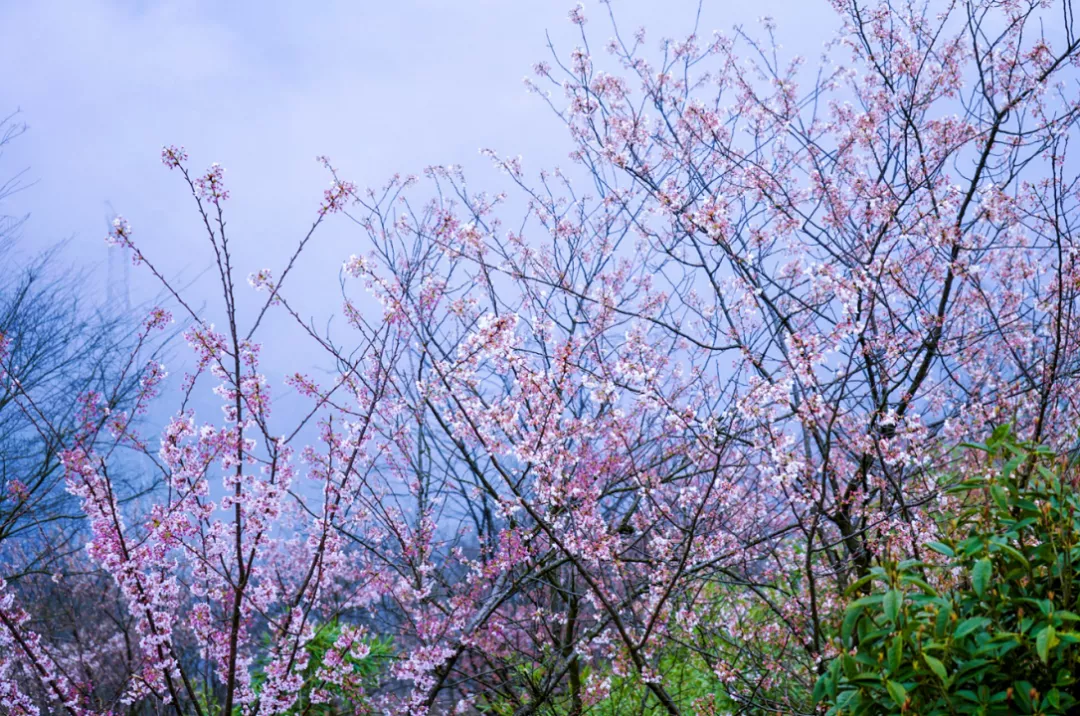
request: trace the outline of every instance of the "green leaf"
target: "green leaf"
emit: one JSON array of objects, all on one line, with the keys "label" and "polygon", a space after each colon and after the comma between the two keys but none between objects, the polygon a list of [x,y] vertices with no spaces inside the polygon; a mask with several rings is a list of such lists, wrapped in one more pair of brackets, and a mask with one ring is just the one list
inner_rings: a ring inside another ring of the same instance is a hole
[{"label": "green leaf", "polygon": [[891,672],[895,673],[899,670],[903,655],[903,637],[898,633],[893,639],[888,652],[888,659]]},{"label": "green leaf", "polygon": [[984,597],[992,572],[992,566],[989,559],[984,558],[977,561],[974,566],[972,572],[972,583],[975,590],[980,598]]},{"label": "green leaf", "polygon": [[953,635],[957,639],[961,638],[991,623],[991,619],[984,617],[972,617],[961,622],[957,627]]},{"label": "green leaf", "polygon": [[942,661],[934,657],[924,653],[923,658],[934,674],[938,676],[944,683],[948,684],[947,671]]},{"label": "green leaf", "polygon": [[981,536],[975,535],[964,540],[956,546],[964,555],[973,557],[984,550],[984,542]]},{"label": "green leaf", "polygon": [[1025,569],[1030,569],[1030,564],[1021,552],[1010,545],[1006,544],[998,544],[997,547],[1021,563]]},{"label": "green leaf", "polygon": [[855,609],[849,608],[846,614],[841,627],[841,637],[844,643],[848,644],[852,644],[851,638],[856,624],[862,614],[861,609]]},{"label": "green leaf", "polygon": [[[956,692],[957,696],[961,697],[971,702],[975,703],[979,703],[978,695],[974,692],[970,690],[964,689]],[[965,710],[964,713],[973,713],[975,712]]]},{"label": "green leaf", "polygon": [[1062,632],[1056,632],[1055,635],[1060,643],[1075,644],[1080,643],[1080,633],[1073,631],[1064,631]]},{"label": "green leaf", "polygon": [[962,663],[962,664],[955,674],[955,678],[959,681],[971,679],[978,674],[986,671],[994,667],[994,664],[986,659],[980,658],[976,658]]},{"label": "green leaf", "polygon": [[1002,443],[1009,435],[1011,431],[1011,425],[1007,423],[995,427],[989,439],[986,441],[989,446],[996,447]]},{"label": "green leaf", "polygon": [[944,636],[951,621],[952,610],[951,605],[946,604],[938,613],[935,623],[935,636],[939,638]]},{"label": "green leaf", "polygon": [[938,592],[925,581],[919,577],[912,575],[906,575],[901,578],[902,583],[908,583],[916,585],[926,594],[934,597],[938,596]]},{"label": "green leaf", "polygon": [[1048,626],[1040,632],[1036,639],[1036,647],[1037,653],[1041,660],[1046,664],[1049,660],[1049,650],[1058,643],[1055,634],[1054,626]]},{"label": "green leaf", "polygon": [[1033,689],[1032,684],[1027,681],[1019,681],[1014,683],[1014,696],[1025,711],[1031,711],[1033,705],[1031,701],[1030,694]]},{"label": "green leaf", "polygon": [[862,577],[850,585],[845,591],[845,595],[850,596],[867,584],[874,580],[874,574],[869,574]]},{"label": "green leaf", "polygon": [[1009,508],[1006,491],[1002,487],[998,485],[991,486],[991,496],[998,507],[1003,511],[1008,512]]},{"label": "green leaf", "polygon": [[849,604],[849,609],[861,609],[865,607],[877,604],[881,602],[883,598],[881,594],[873,594],[859,598]]},{"label": "green leaf", "polygon": [[880,686],[881,678],[878,674],[862,673],[848,679],[848,682],[853,685],[860,688],[872,688]]},{"label": "green leaf", "polygon": [[885,594],[883,602],[884,612],[887,619],[892,623],[896,623],[899,613],[902,600],[902,594],[899,590],[891,589]]},{"label": "green leaf", "polygon": [[1018,446],[1014,444],[1007,444],[1004,446],[1007,451],[1011,453],[1015,456],[1025,459],[1027,458],[1029,453],[1025,450]]},{"label": "green leaf", "polygon": [[1032,501],[1028,499],[1018,499],[1015,504],[1025,512],[1037,515],[1041,513],[1038,506]]},{"label": "green leaf", "polygon": [[907,697],[907,692],[903,685],[897,682],[889,680],[886,683],[887,690],[897,706],[901,707],[905,704]]},{"label": "green leaf", "polygon": [[944,543],[937,541],[931,541],[925,545],[932,550],[947,557],[951,558],[955,557],[955,553],[953,549]]},{"label": "green leaf", "polygon": [[829,678],[829,674],[823,674],[817,679],[812,692],[812,699],[815,704],[819,704],[826,695],[826,688]]},{"label": "green leaf", "polygon": [[1027,456],[1026,455],[1018,455],[1010,459],[1004,466],[1002,470],[1003,476],[1007,478],[1026,460]]}]

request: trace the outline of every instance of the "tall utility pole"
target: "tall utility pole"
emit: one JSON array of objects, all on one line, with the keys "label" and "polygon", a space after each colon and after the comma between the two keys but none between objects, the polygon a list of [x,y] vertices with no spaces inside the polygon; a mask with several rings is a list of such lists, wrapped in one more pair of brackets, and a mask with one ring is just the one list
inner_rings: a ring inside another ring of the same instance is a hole
[{"label": "tall utility pole", "polygon": [[[126,314],[130,312],[130,276],[131,262],[128,248],[117,245],[109,245],[107,249],[108,253],[106,296],[108,308],[113,311],[121,310]],[[113,222],[118,216],[110,202],[105,201],[107,211],[106,215],[107,231],[111,232],[113,228]]]}]

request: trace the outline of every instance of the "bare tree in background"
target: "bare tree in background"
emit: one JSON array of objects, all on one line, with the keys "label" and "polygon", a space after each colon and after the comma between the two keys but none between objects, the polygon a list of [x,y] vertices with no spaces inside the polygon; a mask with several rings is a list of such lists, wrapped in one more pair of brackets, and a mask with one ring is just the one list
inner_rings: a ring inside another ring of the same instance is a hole
[{"label": "bare tree in background", "polygon": [[[84,287],[78,277],[63,268],[55,247],[20,262],[17,253],[20,233],[28,217],[5,212],[5,200],[27,187],[24,169],[0,184],[0,257],[7,268],[0,278],[0,334],[6,339],[9,375],[0,386],[0,573],[8,582],[33,573],[54,575],[57,562],[81,546],[76,538],[86,520],[64,488],[59,453],[66,438],[76,427],[79,406],[72,397],[108,388],[107,400],[110,407],[123,409],[140,377],[135,373],[117,388],[114,379],[120,362],[129,352],[130,332],[123,315],[88,308],[82,298]],[[12,401],[17,389],[30,397],[39,410],[48,415],[55,431],[46,433],[36,430],[23,409]],[[27,129],[14,113],[0,121],[0,151]]]}]

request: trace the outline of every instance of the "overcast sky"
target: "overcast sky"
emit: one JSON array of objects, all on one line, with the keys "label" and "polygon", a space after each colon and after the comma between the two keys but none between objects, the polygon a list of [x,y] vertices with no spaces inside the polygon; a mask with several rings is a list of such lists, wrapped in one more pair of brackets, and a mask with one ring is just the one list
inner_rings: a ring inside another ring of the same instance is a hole
[{"label": "overcast sky", "polygon": [[[159,164],[163,143],[185,144],[195,168],[221,161],[232,196],[228,209],[243,277],[254,268],[278,268],[310,221],[329,178],[313,157],[328,154],[346,177],[363,186],[378,185],[395,172],[416,173],[431,164],[461,163],[480,182],[499,180],[477,153],[481,146],[524,156],[527,170],[564,163],[569,146],[559,121],[521,83],[535,62],[547,58],[545,32],[549,30],[564,57],[575,44],[575,28],[567,21],[567,0],[401,0],[377,3],[362,1],[157,2],[124,0],[0,0],[0,113],[19,107],[30,130],[11,147],[0,167],[5,176],[26,166],[35,185],[8,201],[7,213],[32,213],[24,232],[24,249],[70,239],[65,255],[103,295],[106,278],[105,218],[107,201],[132,222],[142,248],[170,275],[192,275],[209,264],[205,241],[178,176]],[[704,0],[702,35],[768,14],[778,18],[780,41],[813,56],[838,23],[826,0]],[[308,311],[338,307],[337,270],[345,257],[364,248],[354,228],[339,221],[322,234],[289,293]],[[693,26],[697,0],[615,0],[616,14],[624,30],[646,25],[653,49],[663,36],[684,36]],[[597,51],[611,35],[603,5],[586,3],[591,38]],[[135,297],[145,296],[151,284],[137,269],[132,275]]]}]

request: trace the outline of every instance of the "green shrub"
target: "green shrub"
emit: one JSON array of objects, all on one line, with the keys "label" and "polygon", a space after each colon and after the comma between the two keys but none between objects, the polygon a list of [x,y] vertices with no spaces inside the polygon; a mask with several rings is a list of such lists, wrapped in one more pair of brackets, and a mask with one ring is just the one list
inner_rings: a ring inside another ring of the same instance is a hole
[{"label": "green shrub", "polygon": [[[335,644],[342,632],[341,623],[335,618],[316,626],[314,635],[303,647],[308,655],[308,664],[301,673],[304,680],[297,697],[296,704],[282,715],[333,716],[346,713],[354,716],[371,711],[366,697],[357,695],[319,678],[319,672],[329,652],[335,648]],[[347,653],[343,658],[354,674],[360,677],[365,689],[376,685],[377,678],[394,654],[390,639],[370,638],[365,640],[370,651],[366,657],[359,659]],[[210,716],[222,716],[222,708],[216,696],[199,689],[198,694],[201,712]],[[267,664],[265,657],[256,662],[252,675],[252,688],[258,695],[266,679],[265,669]],[[330,693],[331,699],[330,703],[318,703],[311,698],[317,688]],[[265,654],[269,651],[270,635],[264,635]],[[233,716],[240,716],[243,710],[239,705],[232,710]]]},{"label": "green shrub", "polygon": [[912,560],[883,564],[851,587],[850,594],[870,590],[848,606],[840,635],[842,654],[831,662],[815,686],[814,697],[832,714],[1075,714],[1078,702],[1080,583],[1080,520],[1076,490],[1062,478],[1072,471],[1047,448],[1017,442],[1005,427],[1000,429],[984,444],[964,446],[986,452],[989,476],[967,479],[948,489],[959,509],[939,515],[940,532],[952,538],[922,546],[937,553],[932,564]]}]

